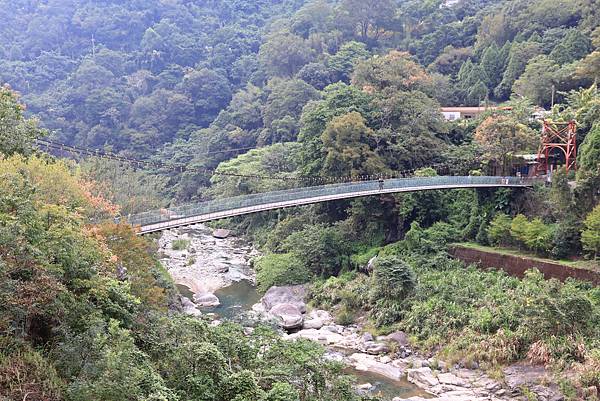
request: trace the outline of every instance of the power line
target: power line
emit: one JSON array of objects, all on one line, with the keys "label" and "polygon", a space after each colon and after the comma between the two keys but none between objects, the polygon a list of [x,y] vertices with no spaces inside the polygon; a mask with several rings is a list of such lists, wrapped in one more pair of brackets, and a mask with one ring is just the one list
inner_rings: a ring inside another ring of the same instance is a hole
[{"label": "power line", "polygon": [[[204,174],[239,178],[243,178],[265,180],[278,180],[290,182],[304,182],[326,184],[348,182],[367,181],[379,179],[403,178],[413,176],[417,170],[428,168],[436,170],[449,169],[448,165],[443,163],[435,164],[417,169],[410,169],[397,171],[384,174],[380,174],[353,176],[354,175],[332,177],[316,176],[292,176],[290,177],[278,175],[252,175],[235,173],[219,172],[214,169],[191,167],[183,163],[172,163],[144,160],[126,157],[110,152],[64,144],[46,139],[37,139],[35,143],[49,150],[64,152],[80,156],[84,155],[98,158],[112,160],[128,164],[135,167],[142,167],[162,169],[181,172],[188,171]],[[196,155],[201,155],[215,153],[220,153],[218,151]],[[256,148],[243,148],[249,150]]]},{"label": "power line", "polygon": [[44,139],[37,139],[37,144],[51,150],[66,152],[75,155],[83,156],[83,155],[122,162],[137,167],[159,168],[182,172],[185,171],[193,171],[206,174],[244,178],[254,178],[254,179],[294,181],[303,180],[299,177],[267,176],[261,175],[249,175],[234,173],[217,172],[216,170],[212,169],[192,167],[182,163],[169,163],[154,161],[136,159],[118,155],[111,152],[107,152],[98,150],[67,145]]}]

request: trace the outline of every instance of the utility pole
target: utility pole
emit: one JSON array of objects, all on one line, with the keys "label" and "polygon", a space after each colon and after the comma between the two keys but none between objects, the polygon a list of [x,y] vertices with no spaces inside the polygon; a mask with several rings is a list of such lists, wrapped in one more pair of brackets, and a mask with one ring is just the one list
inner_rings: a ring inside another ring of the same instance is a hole
[{"label": "utility pole", "polygon": [[552,109],[554,105],[555,91],[555,86],[556,85],[552,84],[552,88],[551,101],[551,107]]}]

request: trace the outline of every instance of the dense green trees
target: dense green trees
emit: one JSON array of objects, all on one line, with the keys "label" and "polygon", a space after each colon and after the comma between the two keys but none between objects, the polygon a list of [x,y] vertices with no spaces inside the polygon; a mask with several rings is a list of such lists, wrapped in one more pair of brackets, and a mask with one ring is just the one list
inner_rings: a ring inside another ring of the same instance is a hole
[{"label": "dense green trees", "polygon": [[515,120],[514,117],[502,116],[490,116],[479,125],[475,133],[475,139],[481,146],[485,153],[486,159],[496,162],[500,168],[500,174],[510,174],[508,162],[520,152],[525,152],[532,149],[536,144],[536,138],[534,132],[527,126]]},{"label": "dense green trees", "polygon": [[581,144],[580,155],[578,160],[581,169],[580,173],[582,177],[589,175],[593,175],[597,176],[600,172],[600,124],[597,123],[592,129],[586,137],[582,145]]},{"label": "dense green trees", "polygon": [[[543,54],[556,64],[544,66],[561,70],[558,76],[543,72],[560,90],[591,83],[597,75],[593,38],[598,38],[593,8],[570,0],[556,17],[550,17],[545,10],[552,9],[545,0],[536,0],[530,4],[502,2],[494,7],[485,1],[471,1],[460,5],[442,6],[437,2],[422,4],[412,1],[398,4],[392,1],[357,2],[350,0],[334,5],[324,1],[288,0],[274,4],[265,0],[249,6],[234,0],[198,6],[152,0],[142,8],[135,1],[119,5],[84,2],[73,7],[56,6],[50,18],[45,7],[22,7],[13,15],[4,16],[1,79],[23,93],[32,111],[62,141],[96,147],[108,145],[118,150],[134,148],[136,153],[146,155],[158,147],[179,138],[188,138],[195,129],[208,127],[229,103],[232,96],[250,83],[262,89],[272,77],[299,78],[320,91],[332,82],[349,82],[355,65],[373,54],[385,54],[391,49],[409,50],[419,62],[448,77],[445,82],[434,76],[428,91],[421,85],[418,89],[449,105],[454,103],[475,104],[489,97],[506,101],[532,57]],[[543,94],[535,90],[541,82],[535,72],[539,65],[534,64],[515,90],[545,104],[549,79],[543,84]],[[272,131],[298,131],[297,113],[277,120],[276,127],[266,125],[265,143],[274,142]],[[373,64],[388,64],[411,71],[411,65],[394,64],[388,55]],[[34,31],[45,20],[44,38]],[[359,74],[357,84],[364,87]]]},{"label": "dense green trees", "polygon": [[25,118],[24,114],[25,106],[20,102],[16,93],[12,91],[6,85],[0,88],[0,153],[10,156],[16,153],[24,155],[29,155],[32,151],[33,140],[45,135],[44,131],[39,129],[35,120]]},{"label": "dense green trees", "polygon": [[[34,392],[49,400],[122,400],[125,393],[130,399],[161,400],[199,399],[208,401],[297,399],[300,392],[306,400],[359,400],[339,364],[325,361],[320,345],[305,341],[288,342],[279,338],[271,329],[258,327],[249,338],[239,325],[225,324],[215,329],[201,319],[184,317],[176,312],[180,307],[178,294],[169,277],[156,258],[151,243],[140,237],[127,225],[104,224],[88,225],[88,221],[101,213],[112,217],[118,208],[97,194],[97,189],[81,175],[72,172],[67,164],[44,158],[14,156],[0,160],[0,278],[0,299],[3,305],[0,315],[0,391],[8,400],[24,399]],[[301,279],[307,274],[295,269]]]},{"label": "dense green trees", "polygon": [[370,148],[370,144],[374,142],[374,132],[366,126],[364,118],[357,111],[335,118],[329,122],[321,138],[323,142],[323,149],[326,154],[322,171],[327,176],[335,177],[354,176],[373,176],[383,172],[385,168],[383,161]]}]

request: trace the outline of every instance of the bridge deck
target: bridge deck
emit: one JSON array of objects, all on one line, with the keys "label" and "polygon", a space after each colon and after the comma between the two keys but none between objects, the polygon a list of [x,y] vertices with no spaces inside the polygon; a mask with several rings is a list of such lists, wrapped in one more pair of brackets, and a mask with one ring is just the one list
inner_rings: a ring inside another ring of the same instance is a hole
[{"label": "bridge deck", "polygon": [[430,190],[472,188],[531,187],[536,180],[515,177],[451,176],[436,176],[385,180],[381,190],[379,181],[360,182],[301,188],[215,200],[192,205],[179,206],[168,210],[148,212],[129,217],[129,222],[135,226],[139,226],[139,234],[146,234],[199,223],[258,212],[330,201],[390,193],[410,192]]}]

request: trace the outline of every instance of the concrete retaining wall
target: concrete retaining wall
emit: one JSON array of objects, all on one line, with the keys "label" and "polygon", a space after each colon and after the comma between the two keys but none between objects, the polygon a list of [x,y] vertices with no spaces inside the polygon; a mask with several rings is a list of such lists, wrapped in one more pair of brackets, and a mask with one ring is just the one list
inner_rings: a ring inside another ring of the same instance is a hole
[{"label": "concrete retaining wall", "polygon": [[546,279],[555,278],[563,281],[570,277],[600,285],[600,272],[571,267],[557,263],[541,261],[530,258],[485,251],[459,246],[454,246],[450,251],[451,255],[469,264],[474,263],[478,264],[483,268],[496,268],[501,269],[514,276],[522,277],[526,271],[534,267],[541,271]]}]

